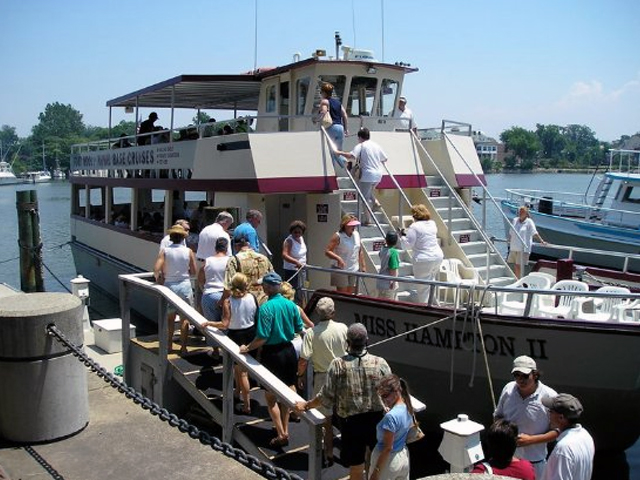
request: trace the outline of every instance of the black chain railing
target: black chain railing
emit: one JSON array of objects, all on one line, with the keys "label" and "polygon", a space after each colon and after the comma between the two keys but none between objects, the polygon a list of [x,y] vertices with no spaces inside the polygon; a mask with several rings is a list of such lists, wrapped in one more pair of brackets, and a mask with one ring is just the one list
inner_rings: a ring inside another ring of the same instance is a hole
[{"label": "black chain railing", "polygon": [[102,379],[128,398],[155,416],[184,433],[217,451],[235,460],[264,477],[269,479],[302,480],[302,478],[283,469],[261,461],[256,457],[226,443],[182,419],[133,389],[92,359],[79,347],[70,342],[64,334],[53,324],[47,327],[48,333],[71,350],[74,355]]}]

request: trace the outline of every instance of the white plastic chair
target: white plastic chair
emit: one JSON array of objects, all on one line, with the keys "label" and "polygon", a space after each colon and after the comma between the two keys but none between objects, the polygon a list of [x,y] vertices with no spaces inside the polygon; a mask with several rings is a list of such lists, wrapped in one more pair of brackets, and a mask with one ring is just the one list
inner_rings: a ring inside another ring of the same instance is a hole
[{"label": "white plastic chair", "polygon": [[[568,314],[571,309],[571,304],[572,300],[579,297],[571,295],[544,295],[539,299],[537,315],[542,317],[553,318],[567,318]],[[572,280],[562,280],[555,283],[551,288],[552,291],[559,292],[589,292],[588,284],[580,281]],[[557,298],[557,307],[556,305]]]},{"label": "white plastic chair", "polygon": [[[477,271],[472,267],[467,267],[459,258],[447,258],[442,261],[440,268],[439,281],[467,286],[476,285],[480,283],[480,278]],[[455,290],[450,287],[439,287],[438,292],[438,300],[445,303],[451,294],[452,302],[455,297]],[[470,290],[465,288],[461,290],[468,292]]]},{"label": "white plastic chair", "polygon": [[[548,276],[538,275],[534,273],[529,274],[510,285],[506,285],[505,288],[518,288],[524,290],[521,292],[496,292],[496,299],[497,313],[504,315],[510,314],[513,315],[521,315],[525,312],[527,301],[529,295],[525,289],[545,290],[549,289],[552,282]],[[528,316],[533,316],[537,315],[539,296],[534,294],[531,303],[531,309]]]},{"label": "white plastic chair", "polygon": [[640,298],[629,303],[625,303],[614,306],[612,315],[610,320],[614,322],[629,322],[640,323]]},{"label": "white plastic chair", "polygon": [[[568,318],[592,321],[604,321],[615,320],[616,306],[625,306],[629,304],[629,301],[620,297],[600,297],[596,298],[576,298],[572,300]],[[604,286],[596,290],[597,293],[629,294],[630,290],[624,287],[608,286]]]}]

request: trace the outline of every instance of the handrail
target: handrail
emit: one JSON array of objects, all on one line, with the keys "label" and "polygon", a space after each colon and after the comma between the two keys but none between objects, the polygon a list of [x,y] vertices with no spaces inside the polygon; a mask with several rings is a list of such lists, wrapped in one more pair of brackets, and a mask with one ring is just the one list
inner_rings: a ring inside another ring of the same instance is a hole
[{"label": "handrail", "polygon": [[[145,279],[154,276],[151,272],[137,274],[119,275],[120,287],[121,316],[123,320],[123,358],[127,360],[129,344],[130,297],[128,288],[136,288],[151,293],[159,299],[158,335],[161,377],[161,382],[165,380],[168,367],[166,333],[167,324],[166,315],[167,302],[173,305],[182,319],[186,319],[203,332],[205,336],[213,341],[223,350],[223,354],[233,362],[243,366],[258,382],[277,396],[278,400],[292,407],[304,399],[251,356],[239,353],[239,346],[215,327],[202,328],[202,324],[207,321],[201,314],[167,287],[155,284]],[[309,425],[310,443],[309,479],[321,480],[321,431],[325,416],[317,408],[298,414]],[[225,368],[223,373],[227,378],[223,380],[223,409],[233,411],[233,368]],[[229,437],[234,424],[232,413],[223,414],[223,435]]]},{"label": "handrail", "polygon": [[[487,255],[494,254],[500,254],[491,240],[466,204],[455,190],[449,183],[437,164],[424,146],[415,132],[411,132],[415,142],[429,160],[436,171],[450,191],[450,195],[457,199],[459,204],[480,235],[484,240],[488,248]],[[446,133],[442,132],[445,138],[451,143],[458,154],[467,167],[474,175],[480,184],[486,189],[486,188],[477,175],[469,165],[461,154],[453,144]],[[484,281],[488,284],[489,274],[489,261],[486,268]],[[451,225],[449,222],[449,234],[451,237]]]},{"label": "handrail", "polygon": [[579,208],[588,212],[605,212],[603,213],[613,212],[617,214],[625,214],[640,217],[640,212],[636,211],[618,209],[614,209],[606,207],[597,207],[593,205],[585,203],[574,203],[566,200],[553,198],[546,198],[542,195],[551,195],[582,196],[581,194],[566,192],[556,192],[540,190],[514,189],[504,189],[508,194],[507,201],[516,201],[521,199],[524,197],[529,197],[533,200],[548,200],[560,207]]},{"label": "handrail", "polygon": [[[357,183],[351,174],[350,170],[345,166],[344,170],[356,190],[358,199],[361,200],[368,212],[370,217],[375,223],[378,230],[384,238],[385,234],[381,225],[377,219],[372,208],[364,198],[360,189]],[[336,155],[337,149],[331,138],[329,136],[326,130],[323,126],[320,126],[320,129],[323,134],[324,138],[328,145],[332,154],[332,155]]]}]

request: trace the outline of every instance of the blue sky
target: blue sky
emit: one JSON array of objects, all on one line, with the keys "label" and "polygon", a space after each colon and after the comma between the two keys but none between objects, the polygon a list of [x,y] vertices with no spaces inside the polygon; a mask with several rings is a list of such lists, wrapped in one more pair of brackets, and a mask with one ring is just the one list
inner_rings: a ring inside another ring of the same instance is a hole
[{"label": "blue sky", "polygon": [[[636,0],[440,1],[423,0],[235,0],[143,1],[1,0],[0,5],[0,125],[16,126],[19,136],[27,136],[48,102],[69,103],[83,114],[86,125],[108,125],[107,100],[180,74],[239,73],[254,68],[254,14],[257,1],[258,21],[257,66],[275,66],[289,63],[296,51],[306,58],[318,47],[334,53],[333,32],[340,31],[344,44],[370,49],[382,60],[382,10],[384,14],[384,61],[405,61],[421,70],[407,77],[404,92],[421,128],[438,125],[442,119],[464,121],[494,137],[513,125],[534,129],[536,123],[565,125],[571,123],[589,125],[600,140],[611,140],[640,131],[640,27],[640,2]],[[134,116],[115,111],[114,122]]]}]

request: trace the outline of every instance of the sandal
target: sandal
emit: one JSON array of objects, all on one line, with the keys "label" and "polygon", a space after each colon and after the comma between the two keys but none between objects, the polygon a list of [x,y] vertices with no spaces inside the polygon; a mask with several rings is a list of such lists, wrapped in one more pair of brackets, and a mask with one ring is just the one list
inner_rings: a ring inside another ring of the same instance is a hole
[{"label": "sandal", "polygon": [[280,437],[276,437],[272,439],[271,439],[269,443],[270,447],[281,447],[288,446],[289,444],[289,439],[286,437],[282,438]]}]

